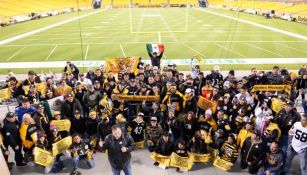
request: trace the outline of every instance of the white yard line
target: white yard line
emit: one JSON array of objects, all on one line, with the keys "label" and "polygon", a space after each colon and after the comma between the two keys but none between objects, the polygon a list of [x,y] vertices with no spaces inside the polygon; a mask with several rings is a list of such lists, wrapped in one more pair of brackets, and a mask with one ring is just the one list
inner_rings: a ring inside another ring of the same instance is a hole
[{"label": "white yard line", "polygon": [[288,46],[284,44],[277,42],[276,43],[276,44],[281,45],[283,47],[295,50],[299,52],[306,53],[307,53],[306,51],[298,49],[294,47]]},{"label": "white yard line", "polygon": [[221,48],[227,50],[228,50],[228,51],[240,56],[241,57],[245,57],[245,56],[235,51],[220,44],[214,43],[214,45],[216,45]]},{"label": "white yard line", "polygon": [[132,9],[131,4],[131,0],[129,0],[129,14],[130,28],[130,33],[134,32],[133,31],[133,29],[132,26],[133,28],[132,23],[132,12],[131,7]]},{"label": "white yard line", "polygon": [[86,61],[88,54],[90,45],[88,44],[86,49],[85,58],[84,58]]},{"label": "white yard line", "polygon": [[160,45],[161,43],[161,34],[162,33],[158,32],[158,41]]},{"label": "white yard line", "polygon": [[85,17],[98,13],[102,11],[105,11],[105,9],[101,10],[98,10],[84,15],[72,18],[65,21],[64,21],[54,24],[44,27],[38,29],[22,34],[16,36],[3,40],[0,41],[0,45],[6,44],[19,39],[35,34],[52,28],[68,23]]},{"label": "white yard line", "polygon": [[204,57],[205,58],[207,57],[201,53],[188,45],[186,43],[182,43],[182,44],[196,53]]},{"label": "white yard line", "polygon": [[126,55],[123,48],[122,44],[119,44],[120,47],[124,57],[126,57]]},{"label": "white yard line", "polygon": [[273,54],[280,57],[285,57],[283,55],[276,53],[266,49],[256,46],[253,44],[248,43],[246,44],[259,50],[261,50],[267,52],[271,54]]},{"label": "white yard line", "polygon": [[[187,6],[186,9],[186,16],[185,14],[186,19],[186,23],[185,28],[186,32],[188,32],[188,18],[189,14],[188,16],[189,9],[188,5]],[[188,3],[188,0],[187,0],[187,5]]]},{"label": "white yard line", "polygon": [[[168,31],[171,31],[171,29],[167,22],[166,21],[163,15],[157,10],[156,9],[157,14],[160,14],[159,18],[160,17],[162,21],[162,22],[165,26]],[[175,34],[173,33],[175,32],[171,32],[170,34],[172,38],[173,38],[175,42],[178,42],[178,40]]]},{"label": "white yard line", "polygon": [[26,48],[26,46],[16,52],[5,61],[9,61],[10,60],[21,52]]},{"label": "white yard line", "polygon": [[58,46],[59,45],[55,45],[55,46],[46,58],[45,60],[46,62],[49,58],[51,56]]},{"label": "white yard line", "polygon": [[249,24],[258,27],[262,28],[276,32],[281,33],[285,35],[291,36],[297,38],[305,40],[307,40],[307,36],[302,35],[290,32],[283,30],[268,26],[264,25],[254,22],[249,21],[247,20],[241,19],[234,17],[222,14],[221,14],[204,9],[193,8],[196,10],[202,11],[208,13],[219,16],[230,19],[235,20],[239,22]]},{"label": "white yard line", "polygon": [[[306,41],[216,41],[218,40],[212,41],[196,41],[190,40],[188,41],[177,41],[179,42],[170,41],[162,42],[165,44],[170,43],[168,44],[172,44],[176,43],[178,44],[185,43],[230,43],[254,43],[277,43],[275,42],[284,43],[306,43]],[[58,43],[57,45],[61,46],[64,45],[64,46],[69,45],[92,44],[90,45],[117,45],[121,43],[117,42],[103,42],[87,43],[83,43],[77,42],[75,43]],[[55,44],[56,43],[49,44],[43,43],[40,43],[36,44],[20,44],[0,45],[0,48],[9,47],[13,47],[32,46],[54,46]],[[151,40],[153,41],[149,41],[143,42],[144,41],[136,42],[120,42],[123,44],[141,44],[154,43],[158,42],[155,40]]]}]

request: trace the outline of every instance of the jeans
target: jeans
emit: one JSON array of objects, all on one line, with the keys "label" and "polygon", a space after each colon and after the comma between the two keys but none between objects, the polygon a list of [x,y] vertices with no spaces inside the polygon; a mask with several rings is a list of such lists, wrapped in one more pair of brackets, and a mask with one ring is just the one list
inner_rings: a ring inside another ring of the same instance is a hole
[{"label": "jeans", "polygon": [[303,98],[302,102],[302,106],[304,110],[304,114],[307,114],[307,103]]},{"label": "jeans", "polygon": [[280,143],[281,149],[285,157],[286,160],[287,153],[288,143],[289,145],[288,141],[289,137],[290,136],[282,134],[281,137]]},{"label": "jeans", "polygon": [[61,171],[62,169],[63,171],[64,165],[64,164],[60,157],[64,155],[63,154],[59,154],[58,156],[57,154],[55,161],[51,170],[53,173],[57,173]]},{"label": "jeans", "polygon": [[77,170],[78,168],[78,164],[81,158],[82,159],[86,159],[86,162],[89,168],[93,168],[95,165],[94,159],[87,160],[86,157],[83,156],[79,157],[81,156],[77,156],[72,158],[73,164],[72,162],[73,170]]},{"label": "jeans", "polygon": [[[260,171],[256,174],[259,175],[266,175],[265,171]],[[273,172],[271,173],[269,174],[271,175],[280,175],[280,173]]]},{"label": "jeans", "polygon": [[307,173],[307,148],[303,149],[300,153],[298,153],[293,149],[291,145],[290,145],[287,150],[287,156],[286,163],[284,167],[284,172],[287,173],[288,173],[288,172],[291,167],[292,161],[294,157],[294,156],[298,154],[299,155],[300,163],[301,174],[304,175],[306,175]]},{"label": "jeans", "polygon": [[[131,168],[131,162],[129,159],[129,161],[125,167],[124,166],[123,170],[125,174],[126,175],[132,175]],[[120,175],[121,170],[119,169],[114,168],[111,164],[113,175]]]}]

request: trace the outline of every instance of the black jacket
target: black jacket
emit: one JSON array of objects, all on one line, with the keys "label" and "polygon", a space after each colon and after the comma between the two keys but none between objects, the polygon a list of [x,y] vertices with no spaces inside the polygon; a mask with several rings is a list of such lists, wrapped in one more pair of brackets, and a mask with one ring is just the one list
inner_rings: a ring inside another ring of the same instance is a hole
[{"label": "black jacket", "polygon": [[151,54],[153,53],[148,52],[149,55],[151,60],[152,66],[158,66],[156,67],[160,68],[160,61],[163,55],[163,53],[162,51],[159,55],[155,56]]},{"label": "black jacket", "polygon": [[294,109],[287,113],[283,108],[278,114],[277,120],[276,122],[278,125],[280,129],[282,134],[284,135],[288,135],[288,133],[291,128],[294,124],[295,122],[300,121],[300,114],[295,110]]},{"label": "black jacket", "polygon": [[165,142],[162,137],[161,137],[159,141],[158,142],[157,146],[155,150],[156,153],[166,156],[170,156],[173,150],[173,143],[169,137],[168,142]]},{"label": "black jacket", "polygon": [[[121,138],[117,140],[115,138],[112,134],[110,134],[105,138],[105,142],[103,145],[102,149],[107,149],[108,151],[108,158],[110,162],[111,166],[117,169],[122,170],[127,164],[130,161],[131,157],[131,152],[134,148],[134,141],[130,135],[128,134],[123,134]],[[126,147],[127,148],[127,152],[122,152],[121,149],[122,147]]]},{"label": "black jacket", "polygon": [[78,134],[84,135],[85,131],[86,131],[86,127],[85,124],[86,120],[85,118],[81,118],[77,120],[78,119],[74,118],[72,119],[71,120],[71,126],[70,130],[71,134],[80,133]]},{"label": "black jacket", "polygon": [[75,98],[71,104],[68,100],[67,102],[67,100],[63,103],[61,111],[62,114],[69,119],[72,119],[74,117],[74,113],[76,110],[80,111],[81,114],[83,114],[83,110],[81,105],[79,101]]},{"label": "black jacket", "polygon": [[97,130],[98,134],[98,136],[101,140],[105,140],[105,137],[108,135],[112,133],[112,129],[113,123],[111,121],[107,122],[103,120],[100,122],[99,122]]},{"label": "black jacket", "polygon": [[[265,156],[265,147],[262,141],[252,144],[252,142],[251,138],[247,138],[244,142],[241,151],[241,168],[244,169],[248,167],[248,169],[249,173],[253,174],[257,173],[259,169],[263,164]],[[248,162],[251,162],[251,165],[248,166]]]},{"label": "black jacket", "polygon": [[16,121],[12,123],[13,122],[9,122],[6,118],[3,121],[3,127],[2,131],[3,133],[4,139],[8,145],[15,149],[16,145],[17,146],[21,147],[21,142],[19,130],[18,122]]}]

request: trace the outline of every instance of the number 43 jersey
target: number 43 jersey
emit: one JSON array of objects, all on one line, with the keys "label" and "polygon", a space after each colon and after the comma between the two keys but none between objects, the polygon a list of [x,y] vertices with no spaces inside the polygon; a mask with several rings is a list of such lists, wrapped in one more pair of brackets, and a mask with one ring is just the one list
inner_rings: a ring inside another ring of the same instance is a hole
[{"label": "number 43 jersey", "polygon": [[131,131],[131,135],[135,142],[139,142],[144,140],[145,134],[144,136],[146,126],[145,122],[138,122],[135,120],[133,120],[130,125],[129,128],[130,126]]},{"label": "number 43 jersey", "polygon": [[297,152],[301,152],[303,149],[307,148],[307,127],[303,127],[301,123],[302,122],[296,122],[291,129],[294,135],[294,137],[292,139],[292,145],[293,149]]}]

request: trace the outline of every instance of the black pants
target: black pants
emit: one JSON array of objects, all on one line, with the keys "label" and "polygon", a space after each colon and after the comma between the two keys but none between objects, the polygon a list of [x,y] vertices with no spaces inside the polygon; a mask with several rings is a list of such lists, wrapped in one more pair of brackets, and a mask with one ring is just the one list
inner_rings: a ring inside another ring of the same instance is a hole
[{"label": "black pants", "polygon": [[15,160],[16,164],[18,164],[22,163],[24,158],[23,159],[22,150],[22,146],[23,145],[19,144],[18,143],[19,149],[17,150],[16,151],[14,147],[13,149],[15,153]]}]

